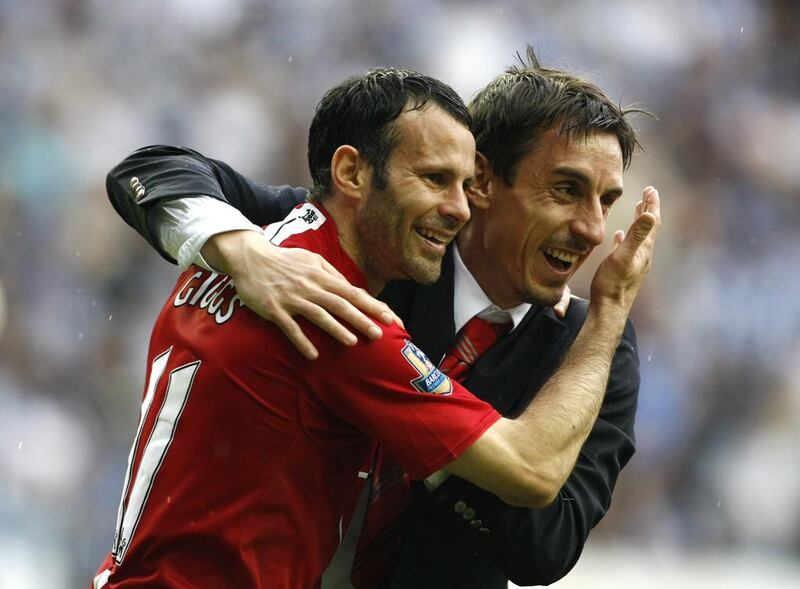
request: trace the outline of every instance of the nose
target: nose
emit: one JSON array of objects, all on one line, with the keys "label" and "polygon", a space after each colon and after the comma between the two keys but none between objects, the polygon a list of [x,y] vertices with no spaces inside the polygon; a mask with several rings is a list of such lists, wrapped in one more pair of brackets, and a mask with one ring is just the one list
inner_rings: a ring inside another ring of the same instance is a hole
[{"label": "nose", "polygon": [[605,227],[606,219],[601,205],[598,199],[593,199],[591,203],[584,204],[580,207],[576,216],[571,225],[571,229],[574,234],[584,239],[593,247],[600,245],[603,241],[605,236]]},{"label": "nose", "polygon": [[463,186],[459,185],[453,187],[447,191],[446,197],[441,204],[439,208],[439,214],[443,216],[451,218],[458,223],[459,228],[468,222],[471,215],[465,190]]}]

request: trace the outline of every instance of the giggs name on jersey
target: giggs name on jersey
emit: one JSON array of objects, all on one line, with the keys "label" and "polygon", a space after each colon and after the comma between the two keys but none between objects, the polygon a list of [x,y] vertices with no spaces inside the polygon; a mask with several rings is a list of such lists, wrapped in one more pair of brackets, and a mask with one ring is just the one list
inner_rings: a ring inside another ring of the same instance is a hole
[{"label": "giggs name on jersey", "polygon": [[236,293],[234,281],[229,277],[212,272],[199,270],[192,275],[174,297],[173,302],[174,307],[187,305],[206,310],[208,314],[213,316],[217,324],[221,325],[232,318],[236,309],[243,306],[241,299]]}]

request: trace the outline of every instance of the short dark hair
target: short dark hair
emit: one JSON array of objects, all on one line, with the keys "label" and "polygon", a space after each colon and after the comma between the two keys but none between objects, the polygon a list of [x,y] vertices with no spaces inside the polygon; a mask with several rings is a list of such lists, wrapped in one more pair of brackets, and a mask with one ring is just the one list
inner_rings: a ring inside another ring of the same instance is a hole
[{"label": "short dark hair", "polygon": [[476,94],[470,103],[476,147],[489,161],[493,171],[509,185],[513,183],[519,161],[537,145],[541,135],[555,124],[561,124],[560,131],[569,139],[586,137],[591,132],[599,130],[614,132],[621,146],[624,170],[629,167],[635,147],[640,146],[634,129],[627,118],[632,113],[652,114],[636,105],[626,107],[613,103],[600,88],[565,71],[541,66],[533,48],[528,45],[526,59],[518,54],[519,64],[510,67]]},{"label": "short dark hair", "polygon": [[318,199],[332,191],[330,163],[334,153],[339,146],[348,145],[354,146],[374,169],[374,184],[380,189],[385,188],[386,180],[385,174],[387,161],[399,139],[394,123],[408,105],[411,110],[421,109],[431,100],[441,107],[457,121],[469,129],[471,125],[471,117],[462,99],[450,86],[431,77],[406,69],[376,68],[361,75],[349,78],[327,92],[318,105],[309,132],[308,161],[313,183],[311,198]]}]

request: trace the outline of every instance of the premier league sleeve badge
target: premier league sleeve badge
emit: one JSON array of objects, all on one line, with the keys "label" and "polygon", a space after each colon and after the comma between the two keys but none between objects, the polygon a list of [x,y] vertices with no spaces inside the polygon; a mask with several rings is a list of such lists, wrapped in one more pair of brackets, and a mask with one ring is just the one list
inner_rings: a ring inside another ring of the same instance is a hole
[{"label": "premier league sleeve badge", "polygon": [[453,387],[450,379],[435,366],[422,351],[411,342],[405,339],[405,344],[401,351],[404,358],[420,376],[411,380],[410,383],[414,388],[420,392],[440,395],[450,395],[453,391]]}]

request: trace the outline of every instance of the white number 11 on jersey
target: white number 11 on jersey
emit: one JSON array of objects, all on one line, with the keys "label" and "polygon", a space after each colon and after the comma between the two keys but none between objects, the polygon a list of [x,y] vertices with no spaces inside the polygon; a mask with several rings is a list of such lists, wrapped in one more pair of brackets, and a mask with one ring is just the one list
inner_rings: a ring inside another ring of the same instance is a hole
[{"label": "white number 11 on jersey", "polygon": [[154,424],[142,450],[135,477],[132,478],[135,457],[142,441],[143,430],[155,398],[159,383],[168,363],[172,349],[171,347],[153,360],[148,384],[142,405],[140,418],[135,439],[129,455],[126,476],[119,508],[112,552],[117,564],[121,563],[139,522],[155,478],[173,439],[177,425],[187,400],[199,366],[200,360],[176,368],[169,373],[165,394],[156,414]]}]

